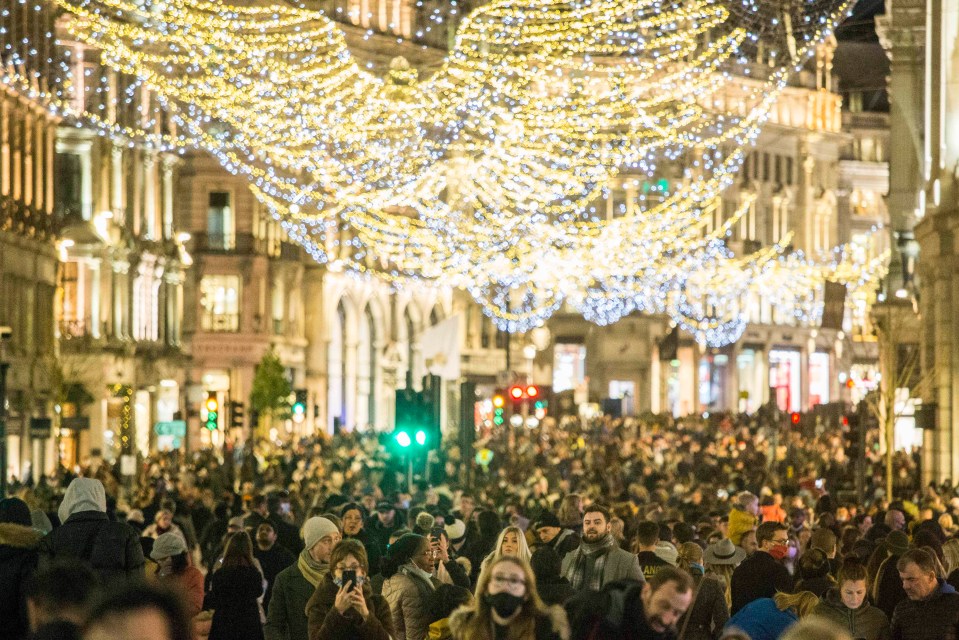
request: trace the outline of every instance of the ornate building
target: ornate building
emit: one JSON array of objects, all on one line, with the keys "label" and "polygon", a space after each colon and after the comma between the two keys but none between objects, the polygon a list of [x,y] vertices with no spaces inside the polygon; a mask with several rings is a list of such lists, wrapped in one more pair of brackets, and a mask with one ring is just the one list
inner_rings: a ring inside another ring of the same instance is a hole
[{"label": "ornate building", "polygon": [[0,85],[0,301],[0,325],[11,328],[10,338],[0,346],[0,360],[9,364],[7,383],[7,469],[11,476],[22,478],[39,469],[49,469],[55,461],[51,426],[56,390],[56,356],[53,317],[57,263],[54,240],[56,229],[54,213],[54,145],[58,120],[51,115],[49,97],[54,93],[57,55],[51,42],[39,48],[26,44],[25,38],[53,28],[53,10],[30,3],[6,3],[0,15],[0,73],[13,79]]}]

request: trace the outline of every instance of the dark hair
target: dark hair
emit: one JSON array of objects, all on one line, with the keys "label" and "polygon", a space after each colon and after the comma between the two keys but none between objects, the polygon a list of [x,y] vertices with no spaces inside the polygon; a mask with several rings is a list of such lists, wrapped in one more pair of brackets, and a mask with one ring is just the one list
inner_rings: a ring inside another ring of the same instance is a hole
[{"label": "dark hair", "polygon": [[827,556],[821,549],[815,548],[811,548],[801,556],[798,562],[798,572],[803,580],[823,577],[829,574],[829,564]]},{"label": "dark hair", "polygon": [[222,567],[237,566],[254,566],[254,562],[252,542],[248,533],[244,530],[233,534],[228,538],[223,555],[222,563]]},{"label": "dark hair", "polygon": [[180,600],[174,593],[142,583],[127,583],[118,590],[113,591],[95,606],[85,626],[85,631],[114,616],[134,613],[143,610],[158,610],[167,622],[170,640],[192,640],[191,624],[187,617]]},{"label": "dark hair", "polygon": [[838,573],[837,579],[837,583],[841,585],[844,581],[858,581],[867,579],[867,573],[865,565],[857,558],[853,557],[846,557],[843,561]]},{"label": "dark hair", "polygon": [[599,513],[603,515],[606,522],[608,523],[611,521],[612,517],[610,509],[604,505],[597,503],[584,507],[582,516],[585,517],[586,514],[591,513]]},{"label": "dark hair", "polygon": [[823,551],[827,555],[836,549],[837,539],[835,532],[828,528],[821,527],[813,530],[810,540],[810,546]]},{"label": "dark hair", "polygon": [[85,609],[91,605],[99,587],[99,578],[88,565],[78,560],[70,558],[56,559],[50,566],[35,573],[27,581],[24,590],[25,597],[33,602],[40,608],[46,611],[55,611],[73,607]]},{"label": "dark hair", "polygon": [[473,596],[469,590],[460,586],[452,584],[444,584],[436,588],[429,602],[430,623],[449,617],[452,612],[461,606],[469,604],[472,600]]},{"label": "dark hair", "polygon": [[660,539],[660,526],[655,522],[648,520],[644,520],[637,525],[636,532],[636,538],[639,545],[644,546],[654,546]]},{"label": "dark hair", "polygon": [[367,552],[363,544],[355,539],[343,539],[334,547],[330,555],[329,562],[329,567],[331,574],[338,563],[348,555],[353,555],[367,574],[370,572],[368,556]]},{"label": "dark hair", "polygon": [[916,564],[920,570],[926,573],[933,573],[938,575],[936,561],[933,555],[928,551],[924,549],[913,548],[908,550],[900,556],[896,566],[897,570],[901,572],[905,570],[908,564]]},{"label": "dark hair", "polygon": [[365,520],[366,516],[365,510],[363,506],[355,502],[347,503],[341,507],[340,512],[341,517],[345,517],[346,513],[354,510],[359,512],[361,520]]},{"label": "dark hair", "polygon": [[787,527],[783,524],[775,521],[768,521],[760,524],[756,530],[756,538],[758,547],[762,547],[763,543],[767,541],[771,541],[778,531],[788,531]]},{"label": "dark hair", "polygon": [[481,538],[487,539],[489,538],[494,539],[498,535],[501,528],[500,520],[496,513],[489,511],[483,511],[479,513],[477,522]]},{"label": "dark hair", "polygon": [[382,576],[387,579],[391,577],[398,571],[399,567],[410,562],[416,551],[428,540],[423,536],[411,533],[402,536],[389,547],[387,554],[382,563]]},{"label": "dark hair", "polygon": [[647,581],[652,591],[654,592],[664,585],[671,582],[675,584],[677,593],[686,593],[691,591],[696,587],[693,579],[687,571],[668,565],[659,568],[655,574]]},{"label": "dark hair", "polygon": [[173,574],[181,574],[186,568],[190,566],[189,552],[183,552],[169,557],[171,560],[171,570]]}]

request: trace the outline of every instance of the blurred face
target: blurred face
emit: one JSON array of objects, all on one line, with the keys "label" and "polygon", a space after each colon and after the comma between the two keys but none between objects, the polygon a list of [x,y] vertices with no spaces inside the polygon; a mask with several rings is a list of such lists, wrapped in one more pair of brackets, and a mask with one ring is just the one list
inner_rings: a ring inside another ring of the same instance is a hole
[{"label": "blurred face", "polygon": [[172,635],[166,618],[161,611],[153,607],[143,607],[130,611],[110,615],[92,625],[83,636],[85,640],[169,640]]},{"label": "blurred face", "polygon": [[905,570],[899,572],[902,580],[904,590],[907,596],[912,600],[921,600],[932,594],[938,584],[935,572],[925,572],[916,564],[911,562],[906,565]]},{"label": "blurred face", "polygon": [[389,526],[392,525],[395,513],[395,510],[391,510],[387,511],[378,511],[377,516],[381,524],[385,526]]},{"label": "blurred face", "polygon": [[272,526],[266,524],[262,524],[257,528],[256,535],[256,542],[261,548],[268,549],[272,547],[276,540],[276,534]]},{"label": "blurred face", "polygon": [[583,535],[582,537],[585,542],[592,543],[597,542],[607,535],[610,531],[610,526],[601,512],[588,512],[584,515],[583,522]]},{"label": "blurred face", "polygon": [[752,555],[758,548],[755,530],[751,530],[742,535],[741,541],[741,545],[748,555]]},{"label": "blurred face", "polygon": [[511,531],[506,533],[500,548],[501,555],[512,556],[517,556],[519,552],[520,547],[517,532]]},{"label": "blurred face", "polygon": [[537,535],[542,543],[546,544],[552,541],[561,531],[561,527],[546,526],[542,526],[537,529]]},{"label": "blurred face", "polygon": [[512,562],[500,562],[493,567],[491,578],[487,588],[487,593],[491,595],[504,592],[520,597],[525,596],[527,591],[526,578],[522,568]]},{"label": "blurred face", "polygon": [[343,524],[344,533],[348,535],[355,535],[359,533],[363,526],[363,521],[360,512],[354,509],[352,509],[344,515],[342,520]]},{"label": "blurred face", "polygon": [[159,511],[156,517],[156,523],[158,527],[162,529],[166,529],[170,527],[172,523],[172,514],[168,511]]},{"label": "blurred face", "polygon": [[460,501],[460,510],[464,518],[465,519],[469,518],[472,513],[475,509],[475,503],[472,497],[463,497]]},{"label": "blurred face", "polygon": [[843,604],[850,609],[858,609],[862,604],[865,598],[866,592],[866,585],[865,580],[846,580],[840,586],[840,594]]},{"label": "blurred face", "polygon": [[316,542],[309,552],[314,561],[319,562],[328,562],[332,549],[335,544],[333,536],[325,536]]},{"label": "blurred face", "polygon": [[675,582],[669,581],[662,585],[655,591],[647,584],[643,586],[642,597],[647,620],[653,630],[662,634],[668,630],[675,630],[677,621],[689,607],[693,594],[692,590],[681,593],[677,591],[677,586]]}]

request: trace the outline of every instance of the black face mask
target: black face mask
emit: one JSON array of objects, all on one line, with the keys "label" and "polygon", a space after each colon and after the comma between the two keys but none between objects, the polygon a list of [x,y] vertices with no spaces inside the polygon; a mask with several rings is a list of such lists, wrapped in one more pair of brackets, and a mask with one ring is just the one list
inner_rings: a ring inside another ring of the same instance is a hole
[{"label": "black face mask", "polygon": [[514,614],[522,605],[525,601],[525,598],[504,592],[493,594],[484,594],[484,600],[501,618],[507,618]]}]

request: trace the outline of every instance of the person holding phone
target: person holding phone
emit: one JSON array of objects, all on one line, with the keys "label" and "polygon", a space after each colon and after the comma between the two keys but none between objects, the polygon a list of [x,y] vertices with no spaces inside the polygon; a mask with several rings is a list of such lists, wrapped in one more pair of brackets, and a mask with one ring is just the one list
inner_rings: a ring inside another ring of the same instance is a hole
[{"label": "person holding phone", "polygon": [[373,593],[368,580],[369,570],[368,557],[364,547],[359,541],[347,539],[337,544],[329,557],[331,570],[321,582],[307,604],[309,640],[389,640],[394,633],[394,629],[389,605],[384,597]]},{"label": "person holding phone", "polygon": [[467,570],[452,557],[449,538],[445,528],[440,526],[432,529],[430,536],[431,551],[433,555],[434,567],[433,574],[439,582],[458,586],[469,589],[472,585]]}]

